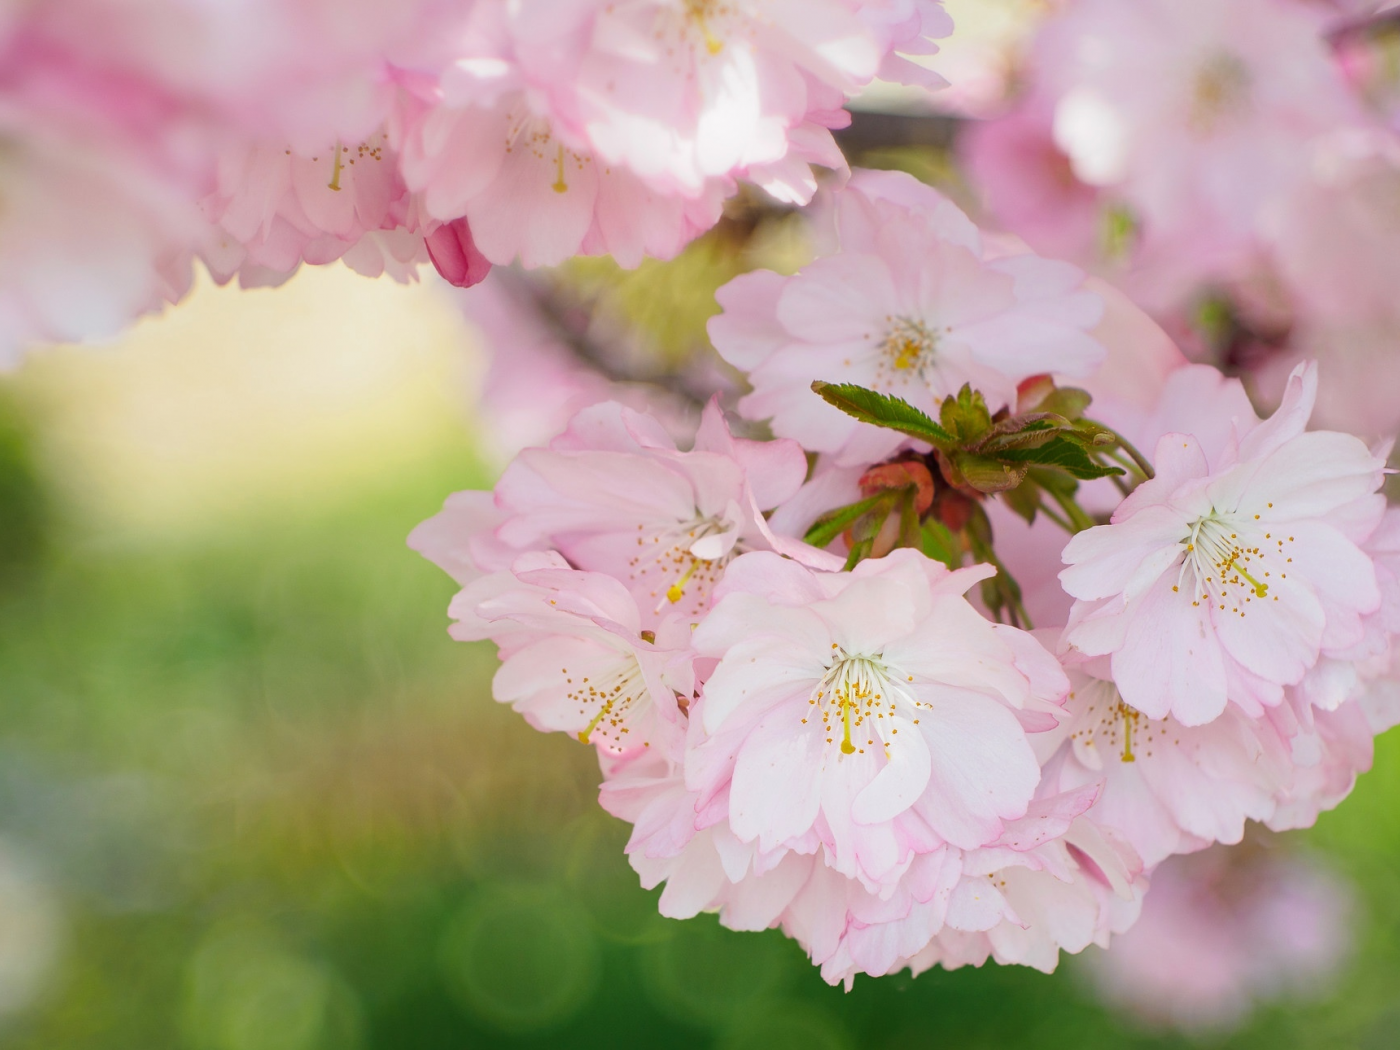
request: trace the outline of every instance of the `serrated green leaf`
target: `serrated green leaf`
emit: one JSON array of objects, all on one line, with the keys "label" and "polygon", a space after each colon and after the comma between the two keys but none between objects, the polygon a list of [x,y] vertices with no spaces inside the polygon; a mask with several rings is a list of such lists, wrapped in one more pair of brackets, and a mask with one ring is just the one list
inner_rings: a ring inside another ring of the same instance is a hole
[{"label": "serrated green leaf", "polygon": [[875,496],[825,513],[816,520],[804,536],[804,542],[816,547],[824,548],[862,516],[883,501],[890,499],[894,492],[883,492]]},{"label": "serrated green leaf", "polygon": [[1038,447],[1052,440],[1055,436],[1073,426],[1071,422],[1055,415],[1037,415],[1008,420],[998,424],[987,437],[976,446],[975,451],[981,454],[994,456],[1005,450]]},{"label": "serrated green leaf", "polygon": [[925,413],[899,398],[883,394],[852,384],[835,384],[814,380],[812,390],[834,407],[863,422],[897,431],[938,446],[950,446],[955,444],[953,436]]},{"label": "serrated green leaf", "polygon": [[1001,460],[1054,467],[1064,471],[1081,480],[1088,480],[1125,473],[1121,468],[1104,466],[1094,461],[1082,446],[1059,435],[1055,439],[1037,448],[1009,450],[998,454]]}]

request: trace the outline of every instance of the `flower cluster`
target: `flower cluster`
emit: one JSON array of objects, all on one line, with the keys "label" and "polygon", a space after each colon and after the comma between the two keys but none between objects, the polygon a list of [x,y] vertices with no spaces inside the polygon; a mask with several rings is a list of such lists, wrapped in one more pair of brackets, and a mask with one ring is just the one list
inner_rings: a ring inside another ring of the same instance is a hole
[{"label": "flower cluster", "polygon": [[986,237],[952,202],[907,175],[858,171],[830,201],[823,253],[792,275],[756,270],[722,287],[710,338],[752,386],[736,407],[746,427],[767,423],[772,440],[737,437],[716,398],[684,450],[658,418],[611,401],[585,407],[549,445],[520,451],[491,493],[459,493],[409,541],[464,585],[451,605],[454,638],[495,641],[503,657],[493,691],[540,730],[564,732],[598,751],[604,809],[634,826],[627,855],[668,917],[710,911],[735,930],[779,927],[802,944],[828,981],[995,961],[1053,969],[1060,954],[1107,943],[1134,923],[1154,868],[1170,856],[1242,840],[1248,820],[1280,829],[1306,825],[1342,798],[1370,761],[1372,736],[1400,719],[1393,642],[1400,629],[1396,517],[1379,494],[1386,454],[1347,434],[1306,430],[1316,397],[1316,368],[1298,367],[1275,414],[1260,420],[1238,381],[1186,361],[1143,313],[1077,268]]},{"label": "flower cluster", "polygon": [[842,105],[878,75],[934,87],[940,79],[905,56],[931,53],[952,27],[938,0],[585,0],[563,5],[542,0],[352,0],[244,0],[219,5],[176,0],[114,5],[96,0],[46,0],[5,8],[0,29],[0,361],[35,341],[107,336],[138,314],[185,294],[197,258],[217,280],[264,286],[285,280],[298,266],[342,260],[361,273],[407,280],[428,260],[454,285],[472,285],[495,264],[551,265],[577,254],[609,254],[626,265],[671,255],[718,220],[722,203],[746,179],[783,202],[807,202],[817,188],[812,164],[845,170],[830,130],[850,120]]},{"label": "flower cluster", "polygon": [[1262,398],[1276,404],[1294,367],[1307,358],[1320,361],[1325,379],[1316,405],[1319,423],[1372,436],[1396,431],[1400,416],[1389,390],[1397,376],[1391,348],[1400,330],[1394,287],[1395,196],[1400,190],[1400,80],[1390,59],[1400,19],[1393,6],[1366,0],[1141,0],[1066,0],[1032,34],[996,118],[971,126],[960,147],[972,180],[996,221],[1041,251],[1076,261],[1123,288],[1171,331],[1193,357],[1254,374]]}]

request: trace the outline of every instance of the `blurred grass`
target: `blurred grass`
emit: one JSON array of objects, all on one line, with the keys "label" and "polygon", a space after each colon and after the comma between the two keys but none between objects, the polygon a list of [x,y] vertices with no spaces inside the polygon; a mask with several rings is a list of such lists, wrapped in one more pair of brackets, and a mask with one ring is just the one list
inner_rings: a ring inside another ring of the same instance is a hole
[{"label": "blurred grass", "polygon": [[[395,377],[385,330],[424,344],[413,359],[440,378],[455,335],[423,293],[345,279],[344,290],[392,317],[354,347],[343,328],[333,338],[374,379],[351,400],[308,397],[300,414],[272,413],[242,376],[276,355],[282,379],[335,367],[326,346],[304,346],[333,290],[290,285],[247,309],[313,308],[311,319],[242,365],[221,293],[204,290],[200,326],[177,314],[186,361],[176,387],[160,388],[163,328],[95,363],[69,353],[9,380],[0,403],[0,529],[23,574],[0,591],[0,846],[26,863],[61,915],[58,959],[38,1000],[0,1019],[0,1045],[28,1050],[457,1050],[464,1047],[715,1047],[723,1050],[1233,1046],[1278,1049],[1394,1046],[1400,1012],[1400,758],[1395,737],[1382,739],[1377,770],[1306,838],[1358,882],[1365,902],[1357,956],[1327,998],[1268,1006],[1240,1033],[1195,1042],[1138,1032],[1094,1005],[1069,965],[1053,977],[1008,968],[859,980],[851,995],[825,986],[797,947],[776,933],[734,935],[709,918],[682,924],[660,919],[621,855],[627,830],[595,807],[597,772],[588,750],[560,735],[542,736],[489,699],[490,649],[450,642],[445,632],[450,580],[404,547],[404,536],[452,490],[490,482],[472,455],[470,428],[442,409],[438,388]],[[158,445],[124,410],[171,396],[211,405],[233,383],[240,411],[176,414]],[[141,448],[180,466],[166,474],[137,467]],[[0,950],[17,931],[0,900]],[[315,483],[326,457],[337,457],[334,486]],[[88,484],[106,470],[119,472],[122,486]],[[223,492],[218,472],[238,478],[239,493]],[[12,972],[0,964],[0,1009]],[[87,413],[106,399],[99,424]]]}]

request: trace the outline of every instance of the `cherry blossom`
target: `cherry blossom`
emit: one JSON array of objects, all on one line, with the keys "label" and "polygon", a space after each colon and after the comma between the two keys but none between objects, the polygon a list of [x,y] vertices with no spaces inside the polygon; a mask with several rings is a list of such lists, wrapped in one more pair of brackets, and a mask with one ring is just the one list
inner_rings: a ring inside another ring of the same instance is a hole
[{"label": "cherry blossom", "polygon": [[[1129,842],[1147,866],[1154,866],[1172,854],[1194,851],[1214,842],[1238,843],[1243,837],[1247,820],[1264,821],[1275,815],[1276,797],[1291,782],[1294,772],[1291,740],[1268,719],[1252,719],[1232,704],[1216,720],[1201,726],[1184,726],[1170,715],[1152,719],[1124,703],[1114,682],[1070,667],[1071,690],[1065,704],[1069,716],[1056,731],[1034,738],[1038,751],[1046,756],[1044,779],[1064,791],[1090,784],[1102,784],[1102,792],[1091,816]],[[1105,672],[1101,658],[1088,666]]]},{"label": "cherry blossom", "polygon": [[367,236],[378,231],[397,234],[403,243],[390,246],[388,259],[371,252],[364,256],[371,277],[383,272],[389,259],[399,263],[388,272],[404,281],[417,270],[411,265],[427,259],[422,234],[410,214],[412,204],[396,168],[396,158],[380,134],[356,144],[329,143],[308,157],[269,143],[244,145],[226,152],[219,166],[219,189],[203,202],[206,214],[217,229],[202,254],[216,280],[225,281],[240,273],[252,285],[292,274],[301,263],[324,264],[344,257],[353,266],[362,257],[353,251]]},{"label": "cherry blossom", "polygon": [[1110,935],[1131,925],[1145,888],[1140,865],[1133,851],[1079,815],[1095,798],[1092,790],[1039,800],[993,844],[967,853],[951,850],[917,856],[897,893],[886,898],[875,897],[855,883],[837,881],[829,868],[817,867],[786,913],[783,927],[806,945],[828,982],[850,985],[858,972],[879,976],[908,968],[915,975],[938,964],[949,970],[964,965],[981,965],[990,956],[1005,964],[1029,965],[1047,972],[1055,970],[1061,950],[1076,954],[1092,943],[1107,945]]},{"label": "cherry blossom", "polygon": [[703,689],[705,739],[687,758],[687,782],[708,796],[727,789],[730,828],[764,853],[786,848],[807,854],[821,847],[830,867],[878,892],[897,880],[915,856],[944,844],[973,849],[996,839],[1008,821],[1024,816],[1040,776],[1022,719],[1034,729],[1054,725],[1048,714],[1065,694],[1063,674],[1053,659],[1026,634],[982,620],[962,594],[989,573],[979,568],[951,572],[914,551],[902,550],[846,573],[821,573],[763,551],[743,556],[730,565],[713,609],[694,634],[696,652],[720,660]]},{"label": "cherry blossom", "polygon": [[[626,583],[649,619],[677,613],[696,623],[709,607],[710,594],[728,564],[746,550],[780,548],[801,553],[802,544],[772,536],[760,512],[790,497],[802,482],[807,466],[800,448],[793,442],[755,442],[731,437],[717,402],[707,408],[691,452],[680,452],[659,422],[612,402],[582,410],[548,449],[527,449],[508,467],[497,486],[497,501],[507,517],[496,533],[504,543],[521,547],[554,546],[579,568],[608,573]],[[809,548],[802,556],[825,563],[832,558]]]},{"label": "cherry blossom", "polygon": [[448,611],[457,620],[450,632],[465,642],[489,638],[499,646],[503,662],[492,683],[496,700],[510,704],[541,731],[564,731],[609,752],[623,752],[665,743],[679,719],[676,695],[689,696],[694,686],[686,624],[673,619],[650,631],[641,627],[642,617],[628,590],[610,576],[573,570],[556,552],[522,554],[508,570],[479,578],[455,597]]},{"label": "cherry blossom", "polygon": [[1319,16],[1305,4],[1283,0],[1234,0],[1226,5],[1203,0],[1160,0],[1124,5],[1108,0],[1076,0],[1042,34],[1037,46],[1037,74],[1055,99],[1054,138],[1070,158],[1076,176],[1092,186],[1116,187],[1129,201],[1150,235],[1174,240],[1176,232],[1206,223],[1213,232],[1249,238],[1269,205],[1307,176],[1307,141],[1355,118],[1356,111],[1322,40]]},{"label": "cherry blossom", "polygon": [[1103,358],[1103,348],[1087,333],[1102,317],[1101,299],[1082,288],[1083,274],[1074,267],[1028,254],[984,259],[976,228],[942,196],[908,177],[883,173],[868,183],[858,179],[847,192],[852,204],[838,207],[843,250],[813,262],[790,278],[760,271],[730,281],[716,296],[726,312],[710,322],[710,335],[722,357],[747,372],[755,390],[739,404],[748,418],[771,419],[775,434],[800,441],[806,449],[836,454],[838,464],[876,461],[901,444],[901,435],[865,427],[810,394],[810,381],[851,382],[900,397],[928,412],[967,382],[980,391],[993,411],[1014,402],[1017,383],[1029,376],[1049,372],[1084,376]]},{"label": "cherry blossom", "polygon": [[824,862],[821,854],[769,851],[736,837],[717,806],[685,786],[676,762],[652,751],[640,759],[604,764],[606,779],[599,795],[605,809],[635,825],[627,851],[646,888],[666,883],[659,903],[663,914],[679,919],[718,910],[722,924],[738,930],[758,930],[777,925],[803,945],[828,982],[850,988],[857,974],[884,975],[907,967],[917,972],[939,963],[949,967],[982,961],[995,951],[999,960],[1054,970],[1060,950],[1077,952],[1128,925],[1142,895],[1141,866],[1131,850],[1081,816],[1098,795],[1096,786],[1031,803],[1024,818],[1008,823],[995,844],[967,853],[952,846],[917,855],[896,884],[880,895]]},{"label": "cherry blossom", "polygon": [[1065,549],[1062,584],[1077,600],[1064,640],[1086,655],[1111,655],[1112,676],[1125,702],[1153,719],[1170,715],[1188,727],[1219,717],[1229,699],[1253,717],[1282,700],[1284,686],[1299,682],[1324,650],[1353,645],[1363,637],[1362,618],[1380,603],[1373,564],[1355,545],[1376,527],[1385,502],[1377,495],[1383,463],[1353,436],[1325,432],[1303,433],[1316,395],[1316,370],[1302,367],[1293,375],[1283,404],[1271,419],[1246,431],[1212,464],[1194,436],[1169,433],[1156,446],[1157,477],[1139,487],[1114,513],[1112,523],[1078,534]]},{"label": "cherry blossom", "polygon": [[498,541],[494,533],[506,517],[497,506],[492,492],[467,490],[449,496],[441,512],[417,526],[408,538],[408,545],[447,573],[460,584],[465,586],[483,575],[507,570],[522,551]]}]

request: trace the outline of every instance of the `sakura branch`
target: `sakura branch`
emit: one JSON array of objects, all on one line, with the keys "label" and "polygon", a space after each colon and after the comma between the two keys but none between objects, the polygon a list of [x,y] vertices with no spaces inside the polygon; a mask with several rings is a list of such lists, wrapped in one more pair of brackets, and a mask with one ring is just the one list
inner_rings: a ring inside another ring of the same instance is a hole
[{"label": "sakura branch", "polygon": [[1384,460],[1353,436],[1305,429],[1315,401],[1316,369],[1299,367],[1276,414],[1261,421],[1238,381],[1164,353],[1155,363],[1143,350],[1171,344],[1128,300],[1096,290],[1076,268],[1023,251],[989,250],[979,229],[945,197],[905,175],[858,171],[829,204],[836,240],[793,275],[754,270],[723,286],[709,330],[717,351],[749,379],[738,415],[777,436],[762,442],[735,437],[717,399],[710,402],[688,449],[649,414],[609,402],[585,409],[546,447],[521,451],[492,494],[458,494],[412,543],[467,584],[452,606],[458,637],[496,640],[505,659],[494,691],[539,728],[579,737],[599,752],[602,806],[634,826],[627,852],[645,887],[663,884],[661,913],[678,919],[713,910],[734,930],[780,927],[802,944],[828,981],[995,961],[1053,969],[1061,952],[1107,945],[1135,922],[1153,869],[1174,855],[1241,841],[1251,821],[1279,829],[1304,826],[1341,799],[1370,760],[1372,736],[1399,720],[1393,640],[1400,630],[1396,522],[1379,495]]}]

